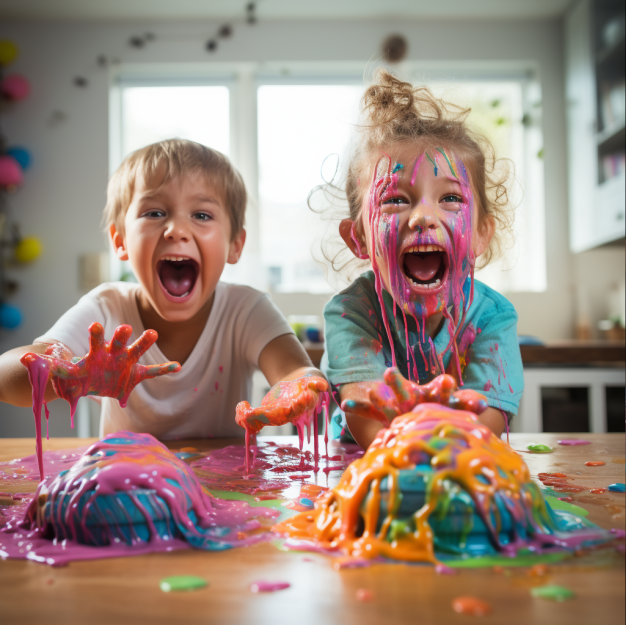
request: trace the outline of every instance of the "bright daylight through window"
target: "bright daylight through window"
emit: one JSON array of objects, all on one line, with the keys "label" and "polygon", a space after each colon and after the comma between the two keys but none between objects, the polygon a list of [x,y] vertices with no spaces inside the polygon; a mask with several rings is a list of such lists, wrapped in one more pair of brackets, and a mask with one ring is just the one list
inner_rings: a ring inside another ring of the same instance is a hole
[{"label": "bright daylight through window", "polygon": [[[337,222],[330,222],[309,209],[307,198],[314,188],[332,179],[341,185],[347,165],[351,138],[358,119],[359,101],[364,89],[363,84],[262,84],[257,87],[256,109],[230,98],[244,98],[241,91],[224,86],[159,86],[156,79],[154,86],[128,85],[119,88],[119,123],[112,125],[113,166],[133,150],[162,139],[176,137],[195,140],[231,156],[230,136],[239,136],[239,150],[258,154],[257,171],[258,189],[249,189],[250,197],[258,197],[258,206],[249,206],[249,211],[258,210],[258,219],[248,218],[248,243],[255,241],[261,263],[243,262],[241,267],[227,269],[224,278],[284,293],[324,293],[332,290],[325,277],[321,242],[336,233]],[[540,95],[532,93],[532,86],[519,81],[484,81],[430,82],[436,95],[471,108],[469,123],[491,140],[499,157],[512,160],[515,173],[512,201],[516,208],[513,235],[505,246],[503,258],[477,273],[477,277],[501,292],[544,290],[546,285],[543,195],[542,135],[540,128]],[[257,129],[257,136],[241,136],[233,126],[242,121],[230,115],[230,110],[246,110],[257,117],[248,126]],[[325,196],[319,192],[312,197],[316,208],[324,208]],[[342,206],[336,199],[327,214],[338,214]],[[239,154],[231,155],[237,164]]]}]

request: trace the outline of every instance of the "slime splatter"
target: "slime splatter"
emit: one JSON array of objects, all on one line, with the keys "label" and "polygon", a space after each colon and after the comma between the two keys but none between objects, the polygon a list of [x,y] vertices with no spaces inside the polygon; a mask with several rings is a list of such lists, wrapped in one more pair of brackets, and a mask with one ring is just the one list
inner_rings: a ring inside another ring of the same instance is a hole
[{"label": "slime splatter", "polygon": [[250,587],[251,592],[255,593],[264,592],[274,592],[286,589],[290,587],[290,583],[286,582],[277,582],[259,581],[251,584]]},{"label": "slime splatter", "polygon": [[208,586],[208,582],[204,579],[200,577],[189,575],[185,575],[181,576],[171,576],[160,581],[160,589],[164,592],[190,591],[202,589]]},{"label": "slime splatter", "polygon": [[209,550],[219,550],[251,544],[267,538],[269,523],[279,515],[276,510],[252,506],[240,501],[220,501],[205,492],[189,467],[149,434],[123,432],[107,436],[90,447],[71,468],[41,482],[24,515],[11,517],[0,532],[0,557],[23,558],[58,565],[73,560],[126,555],[191,547]]},{"label": "slime splatter", "polygon": [[309,442],[312,428],[314,436],[314,470],[318,469],[319,456],[318,447],[318,414],[324,412],[326,423],[325,433],[326,453],[328,440],[328,407],[330,400],[327,380],[318,376],[308,375],[297,379],[276,384],[264,398],[260,407],[255,409],[246,401],[239,402],[236,409],[236,423],[245,429],[246,461],[245,466],[246,474],[250,474],[251,466],[251,445],[255,445],[256,435],[266,425],[279,426],[290,422],[297,428],[300,449],[302,451],[305,428],[307,433],[307,441]]},{"label": "slime splatter", "polygon": [[410,413],[396,418],[388,429],[381,430],[363,457],[348,467],[338,486],[320,497],[313,512],[304,512],[277,525],[274,529],[288,537],[286,547],[343,552],[353,557],[370,558],[384,557],[399,560],[437,562],[440,556],[480,556],[499,553],[514,557],[522,548],[537,551],[570,550],[611,540],[609,532],[587,526],[582,519],[551,508],[544,500],[521,457],[477,420],[474,414],[435,404],[420,404]]},{"label": "slime splatter", "polygon": [[72,422],[79,398],[88,395],[118,398],[121,406],[125,408],[129,395],[135,386],[145,380],[181,370],[180,364],[176,362],[147,366],[138,364],[138,359],[158,340],[158,334],[153,330],[147,330],[131,346],[126,346],[132,334],[132,327],[128,325],[118,326],[108,344],[104,339],[104,328],[98,323],[94,323],[89,327],[90,341],[89,353],[82,358],[73,358],[62,344],[50,345],[45,355],[30,353],[22,355],[21,362],[27,369],[32,388],[33,408],[36,430],[36,448],[41,480],[44,479],[42,459],[41,410],[43,403],[48,420],[48,409],[44,399],[46,387],[50,377],[57,395],[69,402]]},{"label": "slime splatter", "polygon": [[452,605],[453,610],[458,613],[474,616],[485,616],[491,612],[491,608],[489,604],[475,597],[469,596],[461,596],[463,597],[458,597],[453,600]]}]

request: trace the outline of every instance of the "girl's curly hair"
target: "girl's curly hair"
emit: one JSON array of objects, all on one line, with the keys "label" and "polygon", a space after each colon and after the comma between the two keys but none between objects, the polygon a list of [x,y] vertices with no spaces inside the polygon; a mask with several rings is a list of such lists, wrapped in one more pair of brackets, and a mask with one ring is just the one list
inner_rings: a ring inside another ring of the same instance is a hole
[{"label": "girl's curly hair", "polygon": [[[494,223],[495,233],[488,248],[481,257],[480,266],[484,266],[501,253],[503,240],[511,230],[513,215],[510,210],[507,186],[511,171],[510,163],[504,159],[497,159],[492,145],[486,137],[470,129],[466,122],[471,109],[465,108],[436,97],[426,86],[413,86],[381,68],[361,99],[362,119],[356,130],[356,138],[343,187],[335,185],[333,180],[313,190],[309,197],[309,207],[314,193],[321,189],[335,198],[345,194],[350,214],[340,216],[354,220],[360,233],[360,217],[364,195],[368,190],[367,185],[358,183],[370,179],[381,151],[392,144],[418,142],[421,149],[446,147],[454,150],[462,160],[468,172],[478,211],[478,229],[484,228],[490,220]],[[335,244],[334,251],[324,249],[324,256],[336,271],[344,269],[352,261],[346,260],[345,247],[338,251]]]}]

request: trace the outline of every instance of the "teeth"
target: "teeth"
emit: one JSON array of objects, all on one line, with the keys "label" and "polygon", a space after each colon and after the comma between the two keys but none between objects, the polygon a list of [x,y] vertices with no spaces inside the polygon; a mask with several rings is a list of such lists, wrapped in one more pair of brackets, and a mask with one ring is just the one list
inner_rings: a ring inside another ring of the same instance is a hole
[{"label": "teeth", "polygon": [[427,245],[421,244],[422,245],[413,246],[407,249],[405,253],[413,253],[436,252],[440,252],[444,251],[442,247],[438,245],[434,245],[428,244]]},{"label": "teeth", "polygon": [[173,261],[173,262],[191,260],[189,257],[181,256],[166,256],[162,257],[162,260]]},{"label": "teeth", "polygon": [[433,282],[428,284],[420,283],[416,282],[413,280],[407,275],[407,279],[413,284],[420,287],[421,288],[430,289],[434,289],[438,288],[441,284],[441,279],[437,279]]}]

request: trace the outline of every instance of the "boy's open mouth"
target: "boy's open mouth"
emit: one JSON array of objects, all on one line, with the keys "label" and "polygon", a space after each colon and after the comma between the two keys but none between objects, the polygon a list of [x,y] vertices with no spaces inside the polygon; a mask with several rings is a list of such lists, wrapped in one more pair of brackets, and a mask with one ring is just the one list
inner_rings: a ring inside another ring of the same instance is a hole
[{"label": "boy's open mouth", "polygon": [[404,274],[411,284],[416,286],[420,290],[437,290],[443,286],[447,277],[448,269],[448,256],[446,251],[440,245],[424,245],[412,246],[405,251],[401,258],[401,264]]},{"label": "boy's open mouth", "polygon": [[162,286],[169,295],[174,298],[183,298],[189,295],[195,286],[199,271],[198,263],[189,257],[167,256],[160,259],[157,263],[156,270]]}]

